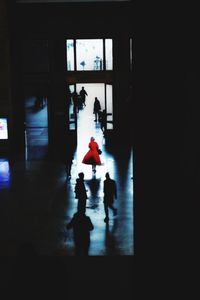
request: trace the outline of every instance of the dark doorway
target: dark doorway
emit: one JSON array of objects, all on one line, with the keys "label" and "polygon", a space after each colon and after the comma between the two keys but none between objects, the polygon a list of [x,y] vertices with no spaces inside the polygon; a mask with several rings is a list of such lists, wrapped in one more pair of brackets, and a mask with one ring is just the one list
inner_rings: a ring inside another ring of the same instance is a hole
[{"label": "dark doorway", "polygon": [[44,158],[46,156],[48,148],[48,101],[47,97],[43,96],[30,96],[25,98],[25,147],[26,151],[25,152],[25,156],[26,160],[35,160]]}]

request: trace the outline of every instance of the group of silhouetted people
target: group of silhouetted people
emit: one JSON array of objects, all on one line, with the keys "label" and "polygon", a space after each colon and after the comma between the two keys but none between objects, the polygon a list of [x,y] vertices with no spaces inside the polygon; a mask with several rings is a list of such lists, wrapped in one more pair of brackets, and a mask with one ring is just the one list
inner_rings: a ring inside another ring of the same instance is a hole
[{"label": "group of silhouetted people", "polygon": [[[100,100],[96,97],[95,96],[93,107],[93,113],[95,116],[95,117],[94,121],[100,123],[100,127],[102,131],[104,136],[105,136],[106,131],[107,127],[107,115],[111,115],[105,111],[107,110],[105,109],[102,110],[101,107]],[[68,97],[72,99],[73,107],[74,114],[76,114],[80,111],[79,110],[86,106],[86,96],[88,96],[88,94],[84,87],[82,85],[81,91],[80,89],[79,95],[75,90],[72,94],[69,89],[68,87]]]},{"label": "group of silhouetted people", "polygon": [[95,116],[94,122],[95,121],[100,123],[100,127],[103,133],[103,135],[105,135],[107,127],[107,115],[109,114],[107,114],[105,109],[101,110],[101,105],[99,100],[96,96],[95,98],[93,108],[93,112]]},{"label": "group of silhouetted people", "polygon": [[[88,198],[84,180],[84,173],[80,172],[76,181],[74,192],[75,192],[75,199],[77,199],[77,212],[73,216],[71,220],[67,225],[67,229],[73,229],[74,242],[75,246],[75,255],[88,255],[88,253],[90,242],[90,231],[94,229],[94,226],[89,216],[86,215],[86,203]],[[114,206],[114,199],[117,198],[117,191],[116,184],[115,180],[111,179],[108,171],[105,175],[106,179],[104,180],[103,189],[104,195],[103,200],[105,215],[104,221],[107,225],[109,221],[109,209],[113,210],[113,215],[116,216],[117,214],[117,210]],[[100,156],[102,152],[99,146],[94,137],[91,137],[88,146],[89,149],[84,156],[82,160],[83,164],[92,165],[92,171],[95,175],[97,165],[102,165]],[[101,105],[99,99],[95,97],[93,108],[93,112],[95,116],[94,122],[100,122],[100,127],[104,135],[106,131],[107,127],[107,114],[105,109],[101,111]],[[76,91],[71,94],[75,115],[79,110],[79,109],[86,105],[85,100],[88,95],[83,86],[79,94]],[[66,160],[66,170],[68,178],[71,178],[71,168],[73,156],[68,151],[68,156]]]},{"label": "group of silhouetted people", "polygon": [[[75,191],[75,196],[78,200],[77,211],[74,215],[71,220],[67,225],[67,229],[73,229],[74,242],[75,248],[75,255],[82,256],[87,256],[88,254],[90,242],[90,231],[94,229],[94,226],[89,216],[86,215],[86,202],[88,198],[87,196],[87,192],[84,181],[84,173],[80,172],[77,177],[76,182],[74,193]],[[105,215],[104,222],[107,223],[109,222],[109,207],[113,211],[113,215],[116,216],[117,214],[117,208],[114,207],[114,201],[117,197],[117,191],[116,184],[115,180],[111,179],[108,171],[105,175],[106,179],[104,180],[103,189],[104,195],[103,199]]]},{"label": "group of silhouetted people", "polygon": [[85,89],[83,88],[85,87],[82,87],[79,93],[79,94],[75,91],[71,94],[68,90],[68,97],[72,97],[73,107],[75,113],[78,113],[80,109],[81,109],[86,106],[86,96],[88,96],[88,95]]}]

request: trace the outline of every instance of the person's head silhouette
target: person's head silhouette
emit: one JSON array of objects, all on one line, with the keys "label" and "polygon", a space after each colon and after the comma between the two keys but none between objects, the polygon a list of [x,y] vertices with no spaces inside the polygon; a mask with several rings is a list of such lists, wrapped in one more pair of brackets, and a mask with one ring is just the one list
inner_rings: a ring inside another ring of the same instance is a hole
[{"label": "person's head silhouette", "polygon": [[78,175],[80,179],[84,179],[84,173],[82,172],[81,171]]},{"label": "person's head silhouette", "polygon": [[109,179],[110,177],[110,176],[108,171],[105,175],[106,179]]}]

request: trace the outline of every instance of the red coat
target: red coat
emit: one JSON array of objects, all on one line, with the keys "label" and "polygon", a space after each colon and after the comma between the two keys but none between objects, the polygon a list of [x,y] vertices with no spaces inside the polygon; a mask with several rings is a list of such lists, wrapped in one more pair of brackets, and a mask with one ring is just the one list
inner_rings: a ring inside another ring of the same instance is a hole
[{"label": "red coat", "polygon": [[93,164],[97,165],[101,165],[101,162],[99,154],[97,150],[99,148],[98,144],[94,141],[91,141],[88,146],[90,149],[86,154],[84,157],[82,161],[82,163],[86,164],[90,164],[93,165]]}]

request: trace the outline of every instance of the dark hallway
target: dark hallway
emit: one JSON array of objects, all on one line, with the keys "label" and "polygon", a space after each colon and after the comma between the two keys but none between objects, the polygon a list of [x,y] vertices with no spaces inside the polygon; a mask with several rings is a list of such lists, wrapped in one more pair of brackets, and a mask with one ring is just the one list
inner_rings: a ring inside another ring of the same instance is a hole
[{"label": "dark hallway", "polygon": [[[68,181],[64,166],[61,162],[43,161],[43,153],[40,149],[43,145],[30,144],[27,148],[27,158],[32,158],[24,161],[16,162],[12,166],[7,160],[1,159],[0,179],[1,187],[0,191],[1,195],[1,220],[5,220],[3,231],[0,236],[4,246],[0,250],[2,255],[16,255],[21,244],[31,242],[39,255],[74,255],[73,234],[66,230],[66,225],[76,211],[77,203],[74,192],[76,180],[79,172],[84,172],[85,176],[85,184],[88,191],[88,197],[86,205],[86,213],[91,219],[94,225],[94,229],[91,235],[91,246],[89,252],[91,256],[106,255],[133,255],[133,172],[133,156],[132,149],[124,145],[119,149],[107,145],[107,140],[103,135],[98,123],[94,122],[94,115],[90,112],[92,111],[93,101],[88,97],[87,104],[85,108],[79,111],[78,116],[78,138],[77,147],[74,157],[71,172],[72,177]],[[115,217],[110,216],[109,227],[103,221],[105,216],[103,204],[103,182],[106,172],[109,172],[111,177],[117,182],[118,196],[116,200],[116,205],[118,209],[118,215]],[[102,150],[101,160],[103,165],[97,167],[97,171],[95,175],[92,172],[91,166],[82,164],[83,155],[88,151],[89,138],[93,135]],[[42,155],[39,160],[38,154]],[[10,218],[6,218],[9,214]]]},{"label": "dark hallway", "polygon": [[[111,288],[113,293],[130,289],[131,273],[131,265],[135,256],[134,225],[134,151],[131,137],[126,139],[125,134],[130,128],[130,121],[129,117],[123,122],[125,114],[129,116],[132,105],[129,89],[132,84],[132,69],[131,41],[133,34],[130,24],[130,11],[131,3],[95,3],[68,3],[52,1],[43,3],[28,1],[4,1],[0,10],[2,31],[1,36],[6,46],[0,51],[4,56],[0,94],[0,120],[7,120],[8,132],[0,137],[0,257],[3,261],[0,273],[1,286],[13,286],[18,290],[36,291],[39,286],[49,291],[56,286],[63,286],[67,296],[73,299],[81,287],[85,293],[96,289],[95,296],[100,295],[105,296],[103,289],[110,286],[110,278],[115,286]],[[83,259],[75,255],[74,231],[66,228],[77,209],[78,200],[74,193],[77,176],[80,172],[84,172],[84,180],[88,198],[86,202],[86,215],[90,218],[94,228],[90,233],[89,256]],[[115,214],[109,208],[109,222],[105,221],[104,193],[103,189],[107,171],[117,184],[117,197],[114,201]],[[102,164],[97,166],[95,175],[90,165],[83,164],[82,160],[88,149],[88,142],[93,135],[103,153],[100,156]],[[78,112],[77,118],[69,104],[67,94],[67,87],[75,87],[79,93],[82,85],[87,89],[86,106]],[[94,122],[93,105],[95,97],[99,98],[102,108],[108,112],[107,132],[104,136],[99,122]],[[71,169],[71,178],[67,177],[63,153],[67,155],[70,148],[74,150],[73,162]],[[43,104],[39,103],[42,94],[46,100]]]}]

